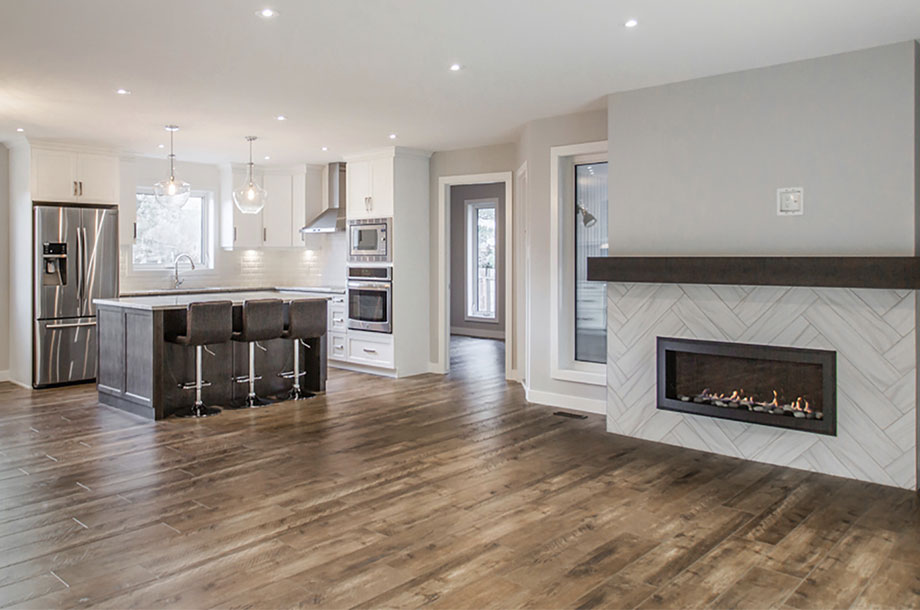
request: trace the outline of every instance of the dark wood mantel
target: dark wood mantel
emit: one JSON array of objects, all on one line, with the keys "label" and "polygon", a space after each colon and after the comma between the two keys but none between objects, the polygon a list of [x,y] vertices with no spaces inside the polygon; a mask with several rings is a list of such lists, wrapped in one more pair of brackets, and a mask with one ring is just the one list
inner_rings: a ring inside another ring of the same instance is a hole
[{"label": "dark wood mantel", "polygon": [[920,257],[680,257],[663,256],[659,257],[593,257],[588,259],[587,280],[612,282],[715,284],[865,288],[886,289],[920,289]]}]

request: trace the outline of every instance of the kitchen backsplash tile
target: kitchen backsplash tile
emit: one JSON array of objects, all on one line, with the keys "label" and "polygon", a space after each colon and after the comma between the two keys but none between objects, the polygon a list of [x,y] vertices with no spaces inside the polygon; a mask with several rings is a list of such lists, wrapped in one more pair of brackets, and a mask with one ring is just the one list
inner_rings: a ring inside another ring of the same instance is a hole
[{"label": "kitchen backsplash tile", "polygon": [[[182,289],[216,287],[262,287],[279,285],[292,286],[345,286],[346,235],[342,233],[307,236],[306,248],[300,249],[282,249],[238,250],[228,251],[217,248],[214,253],[215,263],[213,269],[190,271],[186,262],[180,268],[180,276],[184,281]],[[123,246],[120,250],[120,289],[122,293],[171,288],[173,279],[172,267],[159,270],[134,271],[131,266],[132,246]]]}]

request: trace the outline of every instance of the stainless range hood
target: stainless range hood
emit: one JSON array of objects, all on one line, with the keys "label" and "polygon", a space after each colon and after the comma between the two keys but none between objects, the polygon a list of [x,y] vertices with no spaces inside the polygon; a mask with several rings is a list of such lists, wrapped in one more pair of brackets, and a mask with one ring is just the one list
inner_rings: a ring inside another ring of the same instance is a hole
[{"label": "stainless range hood", "polygon": [[346,172],[345,163],[336,162],[328,164],[328,191],[329,197],[327,209],[307,223],[299,232],[303,233],[327,233],[345,230],[346,222]]}]

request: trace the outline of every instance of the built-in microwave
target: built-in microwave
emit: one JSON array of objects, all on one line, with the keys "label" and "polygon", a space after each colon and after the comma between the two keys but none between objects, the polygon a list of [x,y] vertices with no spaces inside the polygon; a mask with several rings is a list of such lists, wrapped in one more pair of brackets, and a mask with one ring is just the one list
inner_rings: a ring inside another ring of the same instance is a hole
[{"label": "built-in microwave", "polygon": [[348,221],[348,262],[355,263],[380,262],[392,262],[392,218],[379,218],[377,219],[354,219]]},{"label": "built-in microwave", "polygon": [[347,271],[348,279],[347,289],[348,311],[348,328],[352,329],[388,333],[392,333],[392,268],[388,266],[378,266],[374,267],[349,267]]}]

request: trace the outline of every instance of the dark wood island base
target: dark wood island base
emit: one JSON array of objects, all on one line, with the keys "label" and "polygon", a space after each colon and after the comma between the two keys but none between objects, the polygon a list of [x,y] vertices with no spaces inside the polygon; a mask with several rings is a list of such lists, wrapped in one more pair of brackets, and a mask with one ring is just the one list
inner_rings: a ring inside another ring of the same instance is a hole
[{"label": "dark wood island base", "polygon": [[[186,304],[173,297],[177,303],[144,307],[125,303],[141,299],[102,300],[97,302],[98,362],[97,389],[100,403],[127,411],[152,420],[160,420],[191,406],[195,399],[194,391],[182,390],[180,385],[195,379],[195,349],[167,342],[165,336],[185,328]],[[221,407],[240,406],[248,393],[248,384],[234,382],[236,378],[248,373],[248,345],[236,342],[208,346],[203,358],[203,379],[210,384],[202,390],[205,405]],[[261,379],[256,382],[257,395],[284,398],[292,388],[293,380],[279,375],[293,369],[293,341],[284,339],[261,341],[256,351],[256,370]],[[299,343],[301,370],[305,372],[300,385],[305,391],[325,392],[327,372],[327,338],[324,334]],[[286,313],[289,301],[302,299],[304,295],[261,294],[245,294],[245,298],[283,298]],[[234,301],[233,313],[235,321],[239,321],[243,293],[219,296]],[[317,311],[325,318],[325,298],[314,298],[323,305]],[[195,300],[194,295],[188,295],[185,300]]]}]

